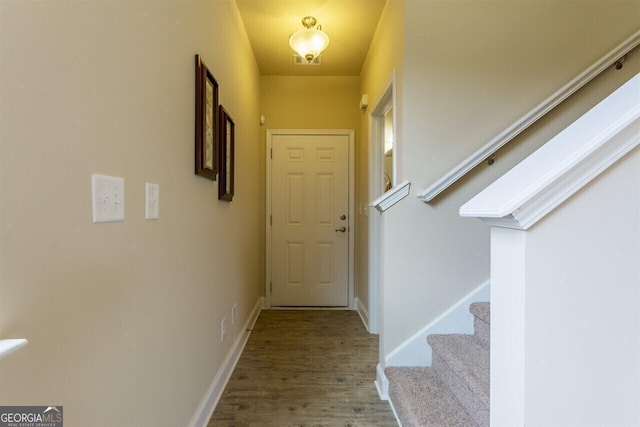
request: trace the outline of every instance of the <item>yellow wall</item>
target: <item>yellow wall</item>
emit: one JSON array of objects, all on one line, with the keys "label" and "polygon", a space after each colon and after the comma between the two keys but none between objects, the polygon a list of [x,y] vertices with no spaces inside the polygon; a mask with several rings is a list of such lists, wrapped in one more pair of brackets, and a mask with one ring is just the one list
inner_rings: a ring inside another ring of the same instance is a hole
[{"label": "yellow wall", "polygon": [[269,75],[261,77],[261,111],[266,121],[263,126],[262,133],[263,146],[261,155],[264,156],[264,146],[266,146],[266,129],[354,129],[356,148],[367,142],[361,135],[359,104],[360,98],[360,77],[356,76],[280,76]]},{"label": "yellow wall", "polygon": [[273,76],[262,76],[261,83],[261,98],[262,112],[267,120],[263,129],[355,129],[358,140],[360,90],[359,86],[360,78],[356,76]]},{"label": "yellow wall", "polygon": [[[249,314],[261,296],[263,277],[263,164],[259,123],[260,76],[234,1],[0,1],[0,338],[29,338],[29,346],[0,361],[0,403],[4,405],[64,405],[65,426],[185,426],[191,419]],[[236,122],[236,195],[232,203],[218,202],[216,183],[194,175],[194,54],[201,53],[220,85],[220,100]],[[91,173],[125,177],[126,221],[117,223],[91,224]],[[160,220],[144,221],[144,182],[160,184]],[[219,323],[227,317],[227,338],[220,342]],[[237,302],[240,321],[231,325],[231,307]]]}]

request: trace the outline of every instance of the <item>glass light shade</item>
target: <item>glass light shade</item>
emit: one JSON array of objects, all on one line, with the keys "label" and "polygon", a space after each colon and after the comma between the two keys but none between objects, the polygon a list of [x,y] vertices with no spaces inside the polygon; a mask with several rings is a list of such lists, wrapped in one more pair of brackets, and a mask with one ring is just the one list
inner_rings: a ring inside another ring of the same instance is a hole
[{"label": "glass light shade", "polygon": [[314,58],[318,56],[325,50],[329,43],[329,39],[327,35],[320,30],[311,28],[307,29],[301,30],[291,35],[289,39],[289,43],[292,49],[298,53],[302,57],[311,62]]}]

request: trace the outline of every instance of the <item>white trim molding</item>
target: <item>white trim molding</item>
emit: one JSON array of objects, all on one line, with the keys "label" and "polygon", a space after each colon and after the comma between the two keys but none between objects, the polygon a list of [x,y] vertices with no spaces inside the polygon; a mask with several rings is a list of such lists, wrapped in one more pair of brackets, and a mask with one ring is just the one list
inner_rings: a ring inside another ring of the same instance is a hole
[{"label": "white trim molding", "polygon": [[525,230],[532,226],[557,206],[566,200],[614,163],[640,144],[640,74],[639,73],[535,152],[460,208],[460,215],[464,217],[476,217],[493,226]]},{"label": "white trim molding", "polygon": [[484,161],[555,107],[609,67],[630,51],[640,44],[640,29],[605,55],[530,111],[483,146],[469,157],[456,166],[427,188],[416,195],[423,202],[428,203],[471,170]]},{"label": "white trim molding", "polygon": [[378,363],[376,369],[376,377],[375,386],[378,392],[379,396],[381,400],[389,400],[388,389],[389,391],[389,383],[383,368],[381,364]]},{"label": "white trim molding", "polygon": [[383,194],[377,199],[372,202],[371,206],[376,208],[379,212],[383,212],[390,208],[401,200],[409,195],[410,187],[410,181],[404,181]]},{"label": "white trim molding", "polygon": [[[383,171],[384,167],[385,114],[392,108],[393,112],[393,135],[394,141],[398,142],[397,99],[397,73],[394,69],[373,105],[372,112],[369,118],[369,190],[368,194],[369,200],[380,197],[384,187]],[[367,225],[368,247],[368,288],[369,329],[370,333],[379,333],[382,322],[383,291],[382,272],[383,259],[384,255],[382,238],[383,232],[383,223],[380,215],[369,215],[367,208],[368,221]],[[393,166],[394,175],[392,182],[398,182],[400,163],[396,160],[400,157],[401,147],[397,142],[394,147]]]},{"label": "white trim molding", "polygon": [[188,425],[190,427],[206,427],[233,371],[249,338],[252,329],[260,313],[263,309],[265,304],[265,300],[262,296],[255,305],[243,328],[243,332],[238,336],[214,378]]},{"label": "white trim molding", "polygon": [[372,333],[370,329],[369,322],[369,314],[368,310],[366,306],[359,298],[355,297],[353,305],[354,305],[355,309],[357,312],[363,323],[363,324],[369,333]]}]

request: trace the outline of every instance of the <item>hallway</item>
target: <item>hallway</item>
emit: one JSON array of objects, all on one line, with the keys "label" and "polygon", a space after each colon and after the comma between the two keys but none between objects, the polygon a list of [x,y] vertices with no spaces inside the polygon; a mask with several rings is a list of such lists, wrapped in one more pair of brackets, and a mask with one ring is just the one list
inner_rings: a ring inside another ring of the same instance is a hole
[{"label": "hallway", "polygon": [[208,427],[270,426],[397,426],[388,403],[380,400],[374,385],[378,348],[378,336],[368,334],[356,312],[352,311],[267,311],[261,313],[239,361],[209,423]]}]

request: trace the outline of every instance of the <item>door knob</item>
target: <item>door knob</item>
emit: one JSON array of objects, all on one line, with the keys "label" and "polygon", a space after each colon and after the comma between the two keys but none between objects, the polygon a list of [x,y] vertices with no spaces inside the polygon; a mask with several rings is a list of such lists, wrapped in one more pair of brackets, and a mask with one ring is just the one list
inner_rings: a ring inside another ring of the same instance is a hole
[{"label": "door knob", "polygon": [[335,230],[337,232],[342,232],[342,233],[346,232],[347,228],[346,230],[346,226],[345,228],[344,226],[340,228]]}]

